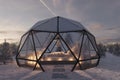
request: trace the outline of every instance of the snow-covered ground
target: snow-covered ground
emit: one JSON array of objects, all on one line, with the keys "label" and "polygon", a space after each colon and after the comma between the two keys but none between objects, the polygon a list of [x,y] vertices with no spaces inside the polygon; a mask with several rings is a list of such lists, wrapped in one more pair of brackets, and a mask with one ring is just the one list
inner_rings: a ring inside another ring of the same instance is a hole
[{"label": "snow-covered ground", "polygon": [[[108,53],[105,54],[107,54],[105,58],[102,58],[98,67],[89,69],[87,70],[81,71],[77,71],[77,70],[73,72],[68,71],[67,72],[64,68],[64,66],[58,66],[53,68],[53,71],[43,72],[37,71],[33,71],[29,69],[23,68],[18,67],[15,63],[13,63],[5,65],[0,65],[0,80],[120,80],[120,57],[117,57],[112,55]],[[58,70],[62,70],[62,71],[58,71]],[[58,69],[55,69],[56,68]],[[65,70],[65,73],[64,71]],[[56,72],[57,71],[59,72]]]}]

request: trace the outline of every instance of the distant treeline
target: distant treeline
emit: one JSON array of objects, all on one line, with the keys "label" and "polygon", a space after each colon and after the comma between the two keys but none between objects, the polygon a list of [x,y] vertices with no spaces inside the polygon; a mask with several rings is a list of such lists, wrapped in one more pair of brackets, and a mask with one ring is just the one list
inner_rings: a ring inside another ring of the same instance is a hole
[{"label": "distant treeline", "polygon": [[119,43],[111,44],[109,44],[105,45],[101,43],[99,44],[98,45],[99,52],[101,56],[105,57],[105,52],[109,52],[114,55],[116,56],[120,56],[120,44]]}]

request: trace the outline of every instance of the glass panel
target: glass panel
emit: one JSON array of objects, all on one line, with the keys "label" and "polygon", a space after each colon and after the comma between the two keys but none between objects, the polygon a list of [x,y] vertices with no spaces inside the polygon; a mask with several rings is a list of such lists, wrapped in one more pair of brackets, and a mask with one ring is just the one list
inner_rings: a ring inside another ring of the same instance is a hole
[{"label": "glass panel", "polygon": [[91,62],[92,65],[96,65],[96,64],[98,61],[98,59],[92,59]]},{"label": "glass panel", "polygon": [[80,62],[81,66],[81,69],[84,69],[82,70],[94,67],[96,67],[96,65],[98,61],[98,59],[91,59],[93,60],[82,61]]},{"label": "glass panel", "polygon": [[[39,58],[48,45],[50,42],[51,40],[52,42],[52,40],[55,35],[56,34],[50,33],[41,32],[37,33],[34,33],[33,37],[34,37],[35,46],[37,53],[37,57]],[[48,50],[49,51],[50,51],[49,47]]]},{"label": "glass panel", "polygon": [[[36,63],[35,61],[29,61],[20,59],[18,60],[20,65],[20,66],[24,67],[31,68],[33,69],[35,65],[32,65]],[[39,65],[37,63],[36,69],[40,69]]]},{"label": "glass panel", "polygon": [[19,49],[18,52],[19,52],[24,44],[24,43],[26,40],[29,34],[29,33],[25,35],[21,38],[21,40],[19,45]]},{"label": "glass panel", "polygon": [[37,26],[39,26],[33,29],[35,30],[45,31],[52,32],[57,32],[57,18],[53,18],[50,20],[48,20],[43,23],[44,24],[38,25],[34,25]]},{"label": "glass panel", "polygon": [[22,58],[27,59],[27,56],[29,56],[29,54],[33,54],[34,53],[34,49],[33,42],[31,34],[26,40],[23,45],[19,54],[19,58]]},{"label": "glass panel", "polygon": [[84,37],[81,50],[80,60],[89,59],[91,58],[90,53],[90,46],[89,48],[90,44],[89,41],[86,35],[84,35]]},{"label": "glass panel", "polygon": [[96,41],[94,36],[88,33],[87,32],[88,37],[90,40],[96,51],[98,51]]},{"label": "glass panel", "polygon": [[83,36],[83,34],[79,32],[69,32],[71,33],[67,33],[61,34],[61,35],[69,47],[72,51],[76,57],[77,59],[78,57],[80,52],[80,48]]},{"label": "glass panel", "polygon": [[62,32],[75,31],[82,30],[83,28],[83,26],[79,23],[75,21],[72,21],[68,19],[60,17],[59,20],[59,31]]}]

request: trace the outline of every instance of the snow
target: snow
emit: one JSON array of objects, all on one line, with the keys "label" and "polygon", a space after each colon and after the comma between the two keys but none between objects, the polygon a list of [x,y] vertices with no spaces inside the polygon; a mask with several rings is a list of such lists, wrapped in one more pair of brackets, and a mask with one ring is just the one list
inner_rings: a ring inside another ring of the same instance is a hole
[{"label": "snow", "polygon": [[14,61],[14,63],[10,63],[5,65],[0,65],[0,80],[120,80],[120,57],[113,56],[112,54],[106,53],[106,57],[101,59],[100,64],[99,63],[98,67],[93,68],[82,71],[79,71],[77,70],[73,72],[70,72],[70,71],[65,68],[67,67],[61,66],[57,66],[56,68],[54,65],[51,71],[42,72],[40,71],[33,71],[29,69],[18,67]]}]

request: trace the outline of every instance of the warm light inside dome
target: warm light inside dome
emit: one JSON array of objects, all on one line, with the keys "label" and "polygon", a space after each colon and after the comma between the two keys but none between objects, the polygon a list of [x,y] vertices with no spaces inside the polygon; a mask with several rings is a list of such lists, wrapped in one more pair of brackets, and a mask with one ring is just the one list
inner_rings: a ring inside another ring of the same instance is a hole
[{"label": "warm light inside dome", "polygon": [[45,59],[48,61],[52,61],[52,58],[47,57],[49,58]]},{"label": "warm light inside dome", "polygon": [[58,58],[58,61],[62,61],[63,59],[62,58]]}]

